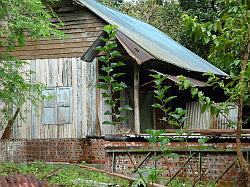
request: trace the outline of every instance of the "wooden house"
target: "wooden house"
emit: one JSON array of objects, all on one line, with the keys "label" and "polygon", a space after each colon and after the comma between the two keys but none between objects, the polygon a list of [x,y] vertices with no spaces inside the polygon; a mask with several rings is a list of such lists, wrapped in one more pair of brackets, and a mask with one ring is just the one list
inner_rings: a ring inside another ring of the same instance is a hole
[{"label": "wooden house", "polygon": [[[160,115],[150,106],[154,101],[152,89],[152,80],[149,75],[152,69],[169,75],[169,84],[173,84],[176,80],[176,75],[183,75],[189,77],[193,84],[205,90],[202,74],[206,72],[211,72],[220,76],[226,76],[226,74],[206,61],[179,44],[157,29],[150,25],[102,5],[94,0],[63,0],[55,9],[55,11],[63,22],[64,26],[60,29],[67,35],[64,40],[55,39],[49,40],[29,41],[24,48],[18,49],[15,53],[16,56],[29,62],[26,69],[37,72],[30,77],[32,82],[40,82],[48,86],[43,95],[52,95],[54,99],[50,100],[45,100],[40,106],[36,107],[27,102],[22,109],[24,120],[18,119],[13,129],[12,138],[42,139],[47,138],[83,138],[87,135],[94,135],[117,134],[116,127],[109,125],[102,125],[102,122],[108,117],[103,114],[106,109],[99,89],[96,88],[96,83],[98,79],[99,69],[95,47],[101,43],[102,29],[104,25],[109,24],[118,26],[117,41],[121,52],[124,56],[120,59],[128,65],[121,70],[127,74],[123,78],[129,88],[119,94],[126,98],[124,102],[130,105],[134,108],[133,112],[127,113],[129,119],[124,123],[122,128],[132,133],[138,134],[143,133],[145,129],[154,128],[167,128],[157,120]],[[191,128],[198,129],[221,128],[219,122],[215,125],[211,126],[209,113],[201,114],[199,105],[182,93],[178,93],[177,89],[173,89],[172,92],[179,94],[179,99],[175,106],[182,106],[189,109],[188,115],[192,117],[191,121],[197,122]],[[232,117],[235,118],[236,112],[232,112]],[[53,22],[57,22],[56,18]]]}]

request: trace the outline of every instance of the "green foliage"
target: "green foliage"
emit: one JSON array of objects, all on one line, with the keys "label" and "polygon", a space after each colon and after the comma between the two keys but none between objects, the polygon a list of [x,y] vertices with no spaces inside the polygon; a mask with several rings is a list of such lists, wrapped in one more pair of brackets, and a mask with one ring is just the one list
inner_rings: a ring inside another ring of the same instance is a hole
[{"label": "green foliage", "polygon": [[22,0],[17,1],[1,0],[0,18],[1,22],[0,33],[1,38],[0,47],[4,47],[6,51],[13,51],[17,47],[24,46],[26,39],[27,35],[33,39],[37,39],[41,37],[62,36],[62,33],[56,29],[59,25],[51,23],[49,19],[52,18],[52,12],[47,11],[49,7],[46,7],[44,3],[40,0],[32,0],[28,1]]},{"label": "green foliage", "polygon": [[239,96],[234,95],[230,95],[231,93],[235,93],[235,88],[230,82],[226,84],[224,84],[223,80],[219,81],[217,77],[212,74],[211,75],[208,80],[207,84],[209,84],[215,87],[219,84],[220,88],[224,90],[225,95],[228,95],[229,97],[227,101],[219,103],[216,103],[206,96],[203,92],[198,90],[192,83],[183,76],[178,76],[178,85],[180,90],[189,90],[193,98],[197,98],[199,103],[201,104],[201,111],[204,112],[208,110],[212,113],[210,114],[217,116],[221,114],[222,115],[227,118],[227,126],[230,127],[235,127],[236,123],[226,117],[227,114],[229,114],[229,111],[235,108],[235,103],[237,100]]},{"label": "green foliage", "polygon": [[[186,26],[189,30],[191,35],[196,39],[196,41],[201,39],[204,44],[210,43],[209,59],[219,67],[230,73],[226,80],[221,79],[210,73],[204,74],[209,77],[207,84],[224,90],[224,94],[228,97],[227,101],[216,105],[216,104],[206,97],[200,92],[187,83],[187,81],[180,77],[181,85],[180,89],[186,89],[189,87],[192,95],[198,97],[199,101],[202,105],[202,111],[209,109],[213,114],[217,115],[221,114],[225,116],[229,111],[230,109],[235,108],[234,104],[237,103],[241,112],[243,103],[249,105],[250,85],[249,56],[250,34],[250,21],[249,6],[246,1],[228,0],[221,0],[217,2],[221,8],[217,14],[216,19],[210,22],[202,22],[195,17],[194,18],[184,14],[183,19]],[[237,125],[237,129],[240,129],[243,124],[241,119],[242,113],[239,112],[238,122],[236,123],[226,118],[230,127],[234,127]]]},{"label": "green foliage", "polygon": [[173,187],[194,187],[192,186],[201,187],[216,187],[216,184],[215,183],[211,181],[205,184],[200,184],[198,183],[194,185],[190,179],[183,180],[177,179],[175,179],[171,181],[170,186]]},{"label": "green foliage", "polygon": [[[154,93],[155,93],[154,97],[157,99],[158,103],[155,103],[151,106],[156,109],[160,110],[164,113],[164,117],[160,120],[162,120],[175,127],[176,127],[180,128],[176,130],[176,134],[178,135],[182,135],[184,131],[182,131],[183,125],[186,119],[185,115],[186,111],[181,108],[176,108],[173,112],[172,110],[168,105],[172,100],[176,98],[176,96],[173,96],[167,97],[167,92],[169,91],[170,87],[171,86],[166,86],[164,82],[167,77],[164,75],[160,73],[156,73],[156,74],[151,75],[154,79],[155,86],[153,87],[155,88]],[[154,156],[155,163],[158,159],[165,157],[179,158],[178,154],[174,153],[169,149],[167,145],[173,141],[178,141],[182,142],[186,140],[185,139],[180,137],[175,138],[168,136],[163,135],[168,131],[163,129],[159,130],[148,129],[146,131],[149,135],[148,141],[152,144],[154,148],[158,149],[160,152],[160,154]],[[160,175],[163,171],[162,168],[150,168],[152,169],[147,169],[147,180],[152,183],[157,182],[157,180],[159,180]]]},{"label": "green foliage", "polygon": [[147,185],[144,180],[142,180],[141,178],[139,179],[132,183],[134,184],[130,185],[133,187],[146,187]]},{"label": "green foliage", "polygon": [[28,0],[30,1],[23,0],[13,1],[5,0],[1,0],[0,15],[0,81],[0,101],[2,105],[0,110],[5,114],[3,119],[8,120],[12,119],[13,108],[21,107],[25,101],[30,100],[35,104],[42,98],[41,93],[44,86],[40,84],[35,84],[30,81],[30,77],[33,72],[27,71],[25,70],[26,62],[12,56],[12,52],[19,48],[24,46],[27,39],[34,40],[41,38],[62,37],[63,33],[55,29],[60,25],[52,24],[49,19],[55,16],[49,9],[49,3],[44,3],[40,0]]},{"label": "green foliage", "polygon": [[209,137],[205,137],[205,138],[198,139],[198,142],[202,145],[207,142],[210,138]]},{"label": "green foliage", "polygon": [[186,27],[195,41],[202,39],[203,44],[210,44],[210,52],[209,58],[214,64],[223,69],[228,71],[233,70],[233,72],[237,72],[239,69],[237,65],[241,64],[242,56],[246,48],[248,41],[248,34],[249,30],[250,16],[248,8],[246,2],[242,1],[232,0],[221,0],[217,2],[221,8],[216,15],[216,18],[212,20],[204,22],[196,17],[193,17],[189,15],[183,15],[183,20]]},{"label": "green foliage", "polygon": [[129,186],[129,181],[114,177],[104,174],[87,170],[79,167],[78,165],[66,165],[52,164],[48,164],[41,162],[37,162],[29,164],[21,163],[23,164],[7,163],[0,163],[0,176],[7,176],[12,175],[16,173],[20,173],[26,175],[31,175],[41,180],[47,180],[51,184],[62,185],[66,187],[91,187],[95,183],[99,182],[108,184],[113,186],[117,185],[122,186]]},{"label": "green foliage", "polygon": [[[197,0],[193,1],[187,0],[180,0],[179,2],[182,9],[182,14],[186,14],[190,16],[190,17],[194,17],[201,21],[202,22],[211,22],[216,19],[217,15],[218,12],[221,8],[218,2],[219,1],[211,0]],[[206,50],[211,47],[211,43],[208,43],[204,44],[201,39],[194,36],[195,35],[190,35],[190,29],[186,27],[185,26],[185,21],[183,25],[183,19],[182,22],[182,31],[180,34],[180,42],[186,47],[200,56],[205,59],[208,59],[209,54],[209,50]]]},{"label": "green foliage", "polygon": [[115,59],[120,56],[122,55],[116,50],[117,46],[115,39],[115,36],[117,32],[116,30],[116,26],[108,25],[107,25],[102,29],[106,32],[107,36],[101,39],[106,43],[103,47],[99,46],[95,49],[97,50],[105,54],[105,55],[98,58],[98,59],[102,64],[101,69],[103,73],[99,76],[99,78],[100,82],[96,86],[104,91],[102,95],[105,99],[104,101],[106,105],[110,107],[110,110],[108,110],[103,114],[107,115],[112,116],[112,121],[104,121],[103,124],[116,125],[117,125],[126,120],[126,117],[123,115],[124,111],[134,110],[129,106],[127,105],[119,107],[118,108],[119,102],[124,98],[114,98],[114,95],[127,87],[127,85],[123,82],[118,82],[116,78],[124,75],[124,73],[120,73],[114,72],[117,68],[126,65],[122,62]]},{"label": "green foliage", "polygon": [[171,86],[168,86],[164,85],[164,81],[167,77],[165,75],[158,73],[157,74],[151,75],[154,79],[155,87],[154,85],[155,90],[154,91],[155,95],[154,96],[159,102],[152,105],[150,105],[154,108],[161,110],[164,114],[163,118],[160,120],[164,121],[173,126],[176,127],[182,128],[186,118],[185,117],[186,111],[181,108],[177,108],[173,111],[171,111],[171,108],[167,106],[172,100],[176,98],[176,96],[167,96],[167,92],[169,91],[170,87]]},{"label": "green foliage", "polygon": [[147,170],[148,174],[147,178],[148,182],[153,184],[153,183],[157,182],[158,179],[160,175],[163,171],[163,169],[161,168],[148,168]]}]

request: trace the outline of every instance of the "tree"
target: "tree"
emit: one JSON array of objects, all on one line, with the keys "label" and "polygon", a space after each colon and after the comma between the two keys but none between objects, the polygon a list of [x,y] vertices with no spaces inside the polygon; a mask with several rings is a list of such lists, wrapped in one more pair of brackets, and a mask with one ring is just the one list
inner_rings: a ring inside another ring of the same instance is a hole
[{"label": "tree", "polygon": [[29,82],[29,79],[31,72],[24,70],[25,62],[12,55],[12,53],[16,48],[25,46],[26,40],[36,40],[40,38],[62,37],[63,35],[61,32],[56,30],[59,26],[50,22],[50,18],[56,15],[52,13],[50,5],[54,0],[43,1],[41,0],[20,0],[16,1],[8,0],[1,0],[0,3],[0,100],[1,106],[0,111],[2,114],[2,121],[7,122],[7,126],[2,137],[3,138],[9,138],[13,124],[22,106],[27,100],[31,100],[35,105],[41,97],[41,92],[43,88],[43,85]]},{"label": "tree", "polygon": [[195,38],[202,38],[203,44],[211,43],[209,59],[217,66],[226,70],[230,73],[229,79],[229,83],[225,83],[215,76],[213,74],[209,79],[209,83],[214,86],[218,86],[224,89],[225,93],[229,98],[227,102],[235,102],[238,106],[238,115],[237,124],[235,124],[236,136],[236,150],[240,168],[245,179],[244,180],[246,185],[249,175],[249,167],[243,156],[241,149],[241,131],[243,123],[242,114],[243,105],[249,105],[250,87],[250,64],[249,60],[250,48],[250,8],[248,1],[232,0],[221,0],[219,1],[221,9],[217,15],[217,19],[212,22],[206,22],[200,23],[197,18],[193,18],[187,15],[183,15],[184,22],[187,28]]},{"label": "tree", "polygon": [[[180,6],[182,10],[183,14],[187,14],[190,16],[195,17],[202,22],[209,22],[207,21],[213,22],[217,17],[218,12],[221,8],[218,2],[219,1],[209,0],[192,0],[194,1],[186,0],[179,0]],[[201,39],[195,38],[193,37],[195,36],[190,35],[190,32],[184,25],[182,21],[183,27],[182,31],[180,34],[180,43],[203,58],[207,60],[209,55],[209,51],[206,49],[210,48],[211,44],[210,42],[205,44],[206,43],[203,43]],[[196,42],[192,41],[196,40]]]}]

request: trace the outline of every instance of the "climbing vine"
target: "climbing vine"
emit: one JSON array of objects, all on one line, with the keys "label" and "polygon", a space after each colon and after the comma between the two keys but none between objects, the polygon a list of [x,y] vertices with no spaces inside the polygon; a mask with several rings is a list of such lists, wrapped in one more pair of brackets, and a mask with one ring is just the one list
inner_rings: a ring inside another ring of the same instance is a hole
[{"label": "climbing vine", "polygon": [[98,61],[102,63],[101,67],[102,73],[99,77],[99,82],[96,86],[102,90],[103,90],[102,95],[105,103],[109,108],[104,114],[112,117],[112,120],[104,121],[103,124],[118,125],[127,119],[123,114],[124,111],[133,110],[129,105],[120,106],[120,101],[124,99],[120,97],[115,97],[115,94],[125,89],[128,86],[124,82],[120,82],[116,79],[126,73],[116,73],[115,70],[117,68],[126,65],[120,61],[116,61],[117,57],[121,56],[120,52],[116,50],[117,46],[115,39],[116,31],[117,26],[107,25],[102,29],[106,32],[106,37],[101,38],[105,43],[104,47],[100,46],[95,49],[105,54],[98,58]]}]

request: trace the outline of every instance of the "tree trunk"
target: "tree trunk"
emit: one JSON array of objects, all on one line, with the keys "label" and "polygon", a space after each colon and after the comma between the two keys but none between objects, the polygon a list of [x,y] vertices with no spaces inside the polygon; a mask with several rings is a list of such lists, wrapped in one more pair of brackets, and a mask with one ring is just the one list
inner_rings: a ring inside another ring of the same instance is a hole
[{"label": "tree trunk", "polygon": [[245,81],[244,76],[245,70],[246,70],[249,57],[250,49],[250,40],[247,45],[247,48],[244,54],[243,61],[241,69],[239,84],[240,84],[240,95],[238,101],[238,115],[236,133],[236,148],[237,156],[241,171],[241,176],[244,176],[243,178],[241,177],[241,186],[246,186],[249,176],[249,170],[248,165],[245,159],[241,150],[241,131],[243,122],[242,117],[242,113],[244,98],[243,98],[245,86],[244,87]]},{"label": "tree trunk", "polygon": [[20,107],[18,107],[12,119],[9,120],[2,136],[1,139],[8,139],[10,138],[13,125],[20,111]]}]

